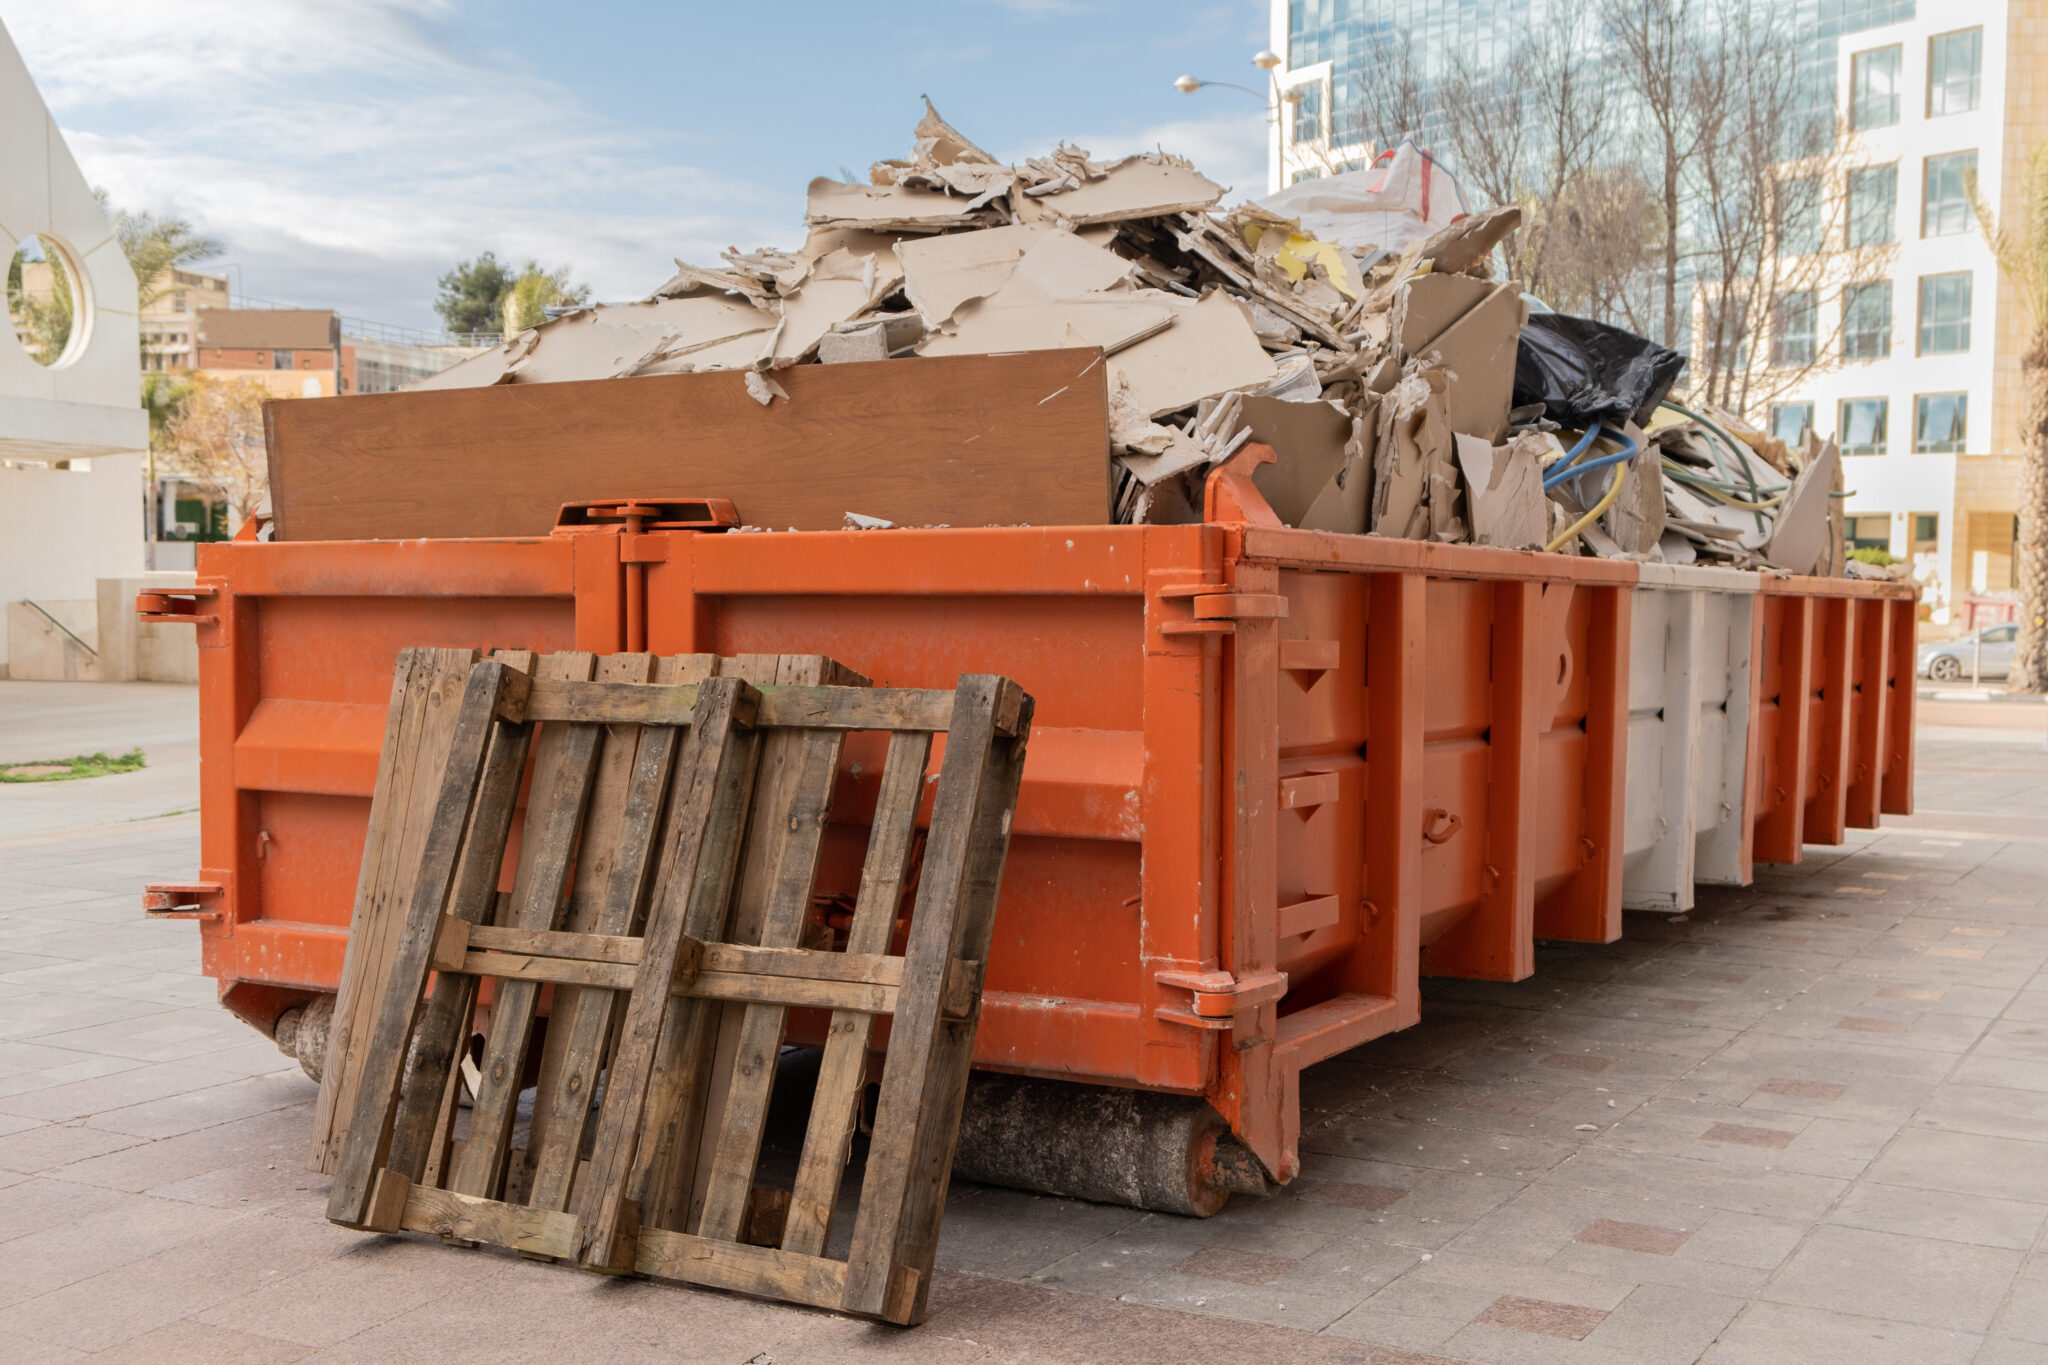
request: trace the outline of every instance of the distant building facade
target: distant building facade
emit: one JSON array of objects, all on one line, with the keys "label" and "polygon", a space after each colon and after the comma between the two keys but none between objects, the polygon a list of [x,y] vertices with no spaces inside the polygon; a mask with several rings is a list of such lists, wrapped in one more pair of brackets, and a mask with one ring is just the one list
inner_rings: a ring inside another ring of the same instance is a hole
[{"label": "distant building facade", "polygon": [[[1851,540],[1912,563],[1934,622],[1947,623],[1966,597],[2013,587],[2024,313],[2012,286],[2001,278],[1974,216],[1973,187],[2008,222],[2024,217],[2017,176],[2027,150],[2048,134],[2048,23],[2037,0],[1800,0],[1777,7],[1791,16],[1813,100],[1834,102],[1849,141],[1845,182],[1828,187],[1841,227],[1815,246],[1835,256],[1822,287],[1769,301],[1774,318],[1794,319],[1806,335],[1774,337],[1772,351],[1812,368],[1766,411],[1747,414],[1792,443],[1808,428],[1840,440],[1844,451]],[[1546,9],[1544,0],[1272,0],[1272,47],[1287,58],[1275,75],[1278,92],[1300,91],[1299,101],[1274,103],[1269,158],[1270,186],[1366,164],[1373,149],[1360,140],[1362,86],[1393,54],[1425,84],[1445,78],[1453,55],[1478,69],[1500,68]]]}]

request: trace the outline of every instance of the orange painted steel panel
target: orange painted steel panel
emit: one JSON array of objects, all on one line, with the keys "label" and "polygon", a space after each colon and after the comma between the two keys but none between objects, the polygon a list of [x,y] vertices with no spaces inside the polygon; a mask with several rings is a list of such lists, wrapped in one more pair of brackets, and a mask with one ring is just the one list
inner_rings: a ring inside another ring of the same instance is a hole
[{"label": "orange painted steel panel", "polygon": [[[889,686],[950,686],[961,672],[1002,671],[1036,696],[1038,717],[1015,824],[975,1060],[983,1066],[1207,1096],[1277,1177],[1296,1170],[1301,1069],[1417,1020],[1422,971],[1513,979],[1532,971],[1537,936],[1602,941],[1617,936],[1632,563],[1297,531],[1274,521],[1245,476],[1257,455],[1211,482],[1218,522],[1188,527],[1029,527],[797,533],[644,532],[623,563],[618,535],[588,529],[545,539],[202,546],[202,719],[202,865],[196,879],[221,884],[222,918],[202,924],[204,961],[229,1006],[257,1023],[338,979],[394,655],[405,647],[828,653]],[[1798,579],[1767,582],[1754,617],[1750,784],[1757,856],[1796,859],[1805,831],[1833,836],[1911,804],[1912,601],[1884,585]],[[857,735],[849,740],[819,878],[822,895],[853,889],[881,755]],[[792,1037],[823,1024],[799,1011]]]}]

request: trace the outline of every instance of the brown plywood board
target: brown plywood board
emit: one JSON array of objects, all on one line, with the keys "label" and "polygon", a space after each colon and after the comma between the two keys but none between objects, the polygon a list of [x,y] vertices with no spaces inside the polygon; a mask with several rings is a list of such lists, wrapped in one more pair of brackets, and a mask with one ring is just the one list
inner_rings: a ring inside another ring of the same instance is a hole
[{"label": "brown plywood board", "polygon": [[1102,357],[1096,351],[1067,349],[1008,355],[905,359],[878,363],[793,367],[775,375],[789,397],[758,403],[740,373],[695,373],[585,382],[291,400],[266,408],[275,537],[282,540],[538,536],[548,534],[564,502],[611,498],[729,497],[745,524],[781,529],[840,529],[849,510],[884,518],[898,525],[1101,524],[1109,518],[1108,404]]}]

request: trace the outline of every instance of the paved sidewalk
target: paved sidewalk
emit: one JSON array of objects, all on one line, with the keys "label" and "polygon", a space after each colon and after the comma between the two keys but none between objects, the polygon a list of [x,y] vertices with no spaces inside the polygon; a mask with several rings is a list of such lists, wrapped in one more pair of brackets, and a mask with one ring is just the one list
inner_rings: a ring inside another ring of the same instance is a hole
[{"label": "paved sidewalk", "polygon": [[0,833],[0,1356],[10,1361],[524,1360],[1186,1362],[1190,1360],[1758,1365],[1762,1362],[2048,1363],[2048,762],[2039,733],[1953,725],[1937,712],[1921,733],[1917,814],[1765,874],[1753,889],[1710,891],[1688,918],[1631,915],[1621,943],[1544,949],[1529,982],[1427,984],[1423,1025],[1316,1067],[1304,1079],[1304,1173],[1289,1190],[1201,1222],[993,1189],[957,1187],[948,1212],[930,1322],[909,1334],[709,1292],[603,1280],[506,1256],[334,1229],[321,1219],[325,1183],[300,1169],[312,1087],[265,1041],[215,1007],[190,924],[144,922],[136,907],[142,881],[187,876],[197,862],[194,815],[69,831]]}]

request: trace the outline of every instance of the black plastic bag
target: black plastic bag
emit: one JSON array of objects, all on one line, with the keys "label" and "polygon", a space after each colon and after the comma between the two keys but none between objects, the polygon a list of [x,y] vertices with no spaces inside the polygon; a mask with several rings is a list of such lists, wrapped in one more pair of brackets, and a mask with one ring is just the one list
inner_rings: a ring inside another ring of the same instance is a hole
[{"label": "black plastic bag", "polygon": [[1597,321],[1553,313],[1534,314],[1520,330],[1513,389],[1514,405],[1542,402],[1545,417],[1572,428],[1586,428],[1596,422],[1617,429],[1628,420],[1645,425],[1668,394],[1686,362],[1685,355],[1624,330]]}]

